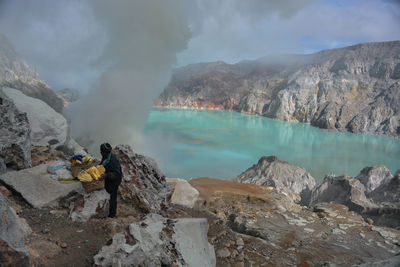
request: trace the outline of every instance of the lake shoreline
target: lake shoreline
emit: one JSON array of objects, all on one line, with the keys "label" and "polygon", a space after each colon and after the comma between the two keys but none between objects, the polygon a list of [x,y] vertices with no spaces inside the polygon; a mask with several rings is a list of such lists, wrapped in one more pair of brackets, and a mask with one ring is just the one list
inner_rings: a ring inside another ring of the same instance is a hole
[{"label": "lake shoreline", "polygon": [[275,118],[270,117],[252,113],[249,112],[239,111],[231,109],[209,108],[200,107],[202,108],[191,107],[180,107],[176,106],[172,107],[168,106],[153,105],[152,109],[171,109],[184,110],[205,111],[227,111],[250,115],[252,116],[263,117],[268,118],[273,120],[290,122],[295,123],[300,123],[310,125],[310,126],[323,131],[326,132],[340,132],[349,133],[357,135],[361,134],[372,134],[385,137],[391,138],[400,139],[400,136],[395,136],[381,133],[363,132],[357,133],[349,131],[341,131],[335,128],[336,129],[331,129],[321,128],[310,123],[306,122],[294,121],[286,120],[282,120]]}]

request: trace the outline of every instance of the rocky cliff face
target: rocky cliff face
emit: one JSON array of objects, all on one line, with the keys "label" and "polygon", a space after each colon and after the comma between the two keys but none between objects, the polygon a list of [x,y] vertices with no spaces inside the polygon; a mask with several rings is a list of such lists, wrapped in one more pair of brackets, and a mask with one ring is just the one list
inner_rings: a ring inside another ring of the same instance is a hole
[{"label": "rocky cliff face", "polygon": [[390,42],[368,43],[337,49],[327,50],[308,55],[285,55],[263,58],[253,61],[244,61],[232,65],[222,62],[206,63],[191,65],[176,70],[169,85],[155,102],[155,106],[231,110],[266,116],[284,120],[305,122],[324,129],[335,129],[340,131],[369,132],[398,137],[400,133],[400,40]]},{"label": "rocky cliff face", "polygon": [[40,79],[38,73],[32,70],[27,64],[15,51],[13,47],[6,37],[0,33],[0,87],[8,87],[17,89],[29,96],[41,99],[58,112],[61,112],[63,105],[62,99],[58,97],[48,85]]}]

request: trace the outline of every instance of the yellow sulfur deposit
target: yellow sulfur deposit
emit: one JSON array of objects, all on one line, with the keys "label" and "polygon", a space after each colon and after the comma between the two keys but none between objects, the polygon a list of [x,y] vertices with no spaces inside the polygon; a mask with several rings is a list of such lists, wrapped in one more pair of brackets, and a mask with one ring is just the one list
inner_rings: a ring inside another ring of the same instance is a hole
[{"label": "yellow sulfur deposit", "polygon": [[93,180],[92,176],[88,173],[85,172],[87,171],[82,171],[79,173],[77,178],[82,182],[91,182]]},{"label": "yellow sulfur deposit", "polygon": [[98,180],[101,176],[101,175],[105,173],[105,168],[101,165],[97,165],[99,166],[94,166],[84,171],[81,171],[78,176],[78,179],[82,182],[89,182],[93,180]]},{"label": "yellow sulfur deposit", "polygon": [[86,156],[82,158],[82,163],[85,164],[89,165],[92,164],[93,160],[90,156]]}]

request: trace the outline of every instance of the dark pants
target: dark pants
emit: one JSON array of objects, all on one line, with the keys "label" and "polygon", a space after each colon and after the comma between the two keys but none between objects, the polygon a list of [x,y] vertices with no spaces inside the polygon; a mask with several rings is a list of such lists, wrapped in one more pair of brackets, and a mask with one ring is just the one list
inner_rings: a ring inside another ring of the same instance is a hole
[{"label": "dark pants", "polygon": [[110,173],[106,173],[105,184],[105,190],[110,194],[109,209],[109,217],[114,217],[116,216],[117,208],[117,200],[118,186],[119,186],[121,182],[121,178],[118,174],[113,172],[108,172]]}]

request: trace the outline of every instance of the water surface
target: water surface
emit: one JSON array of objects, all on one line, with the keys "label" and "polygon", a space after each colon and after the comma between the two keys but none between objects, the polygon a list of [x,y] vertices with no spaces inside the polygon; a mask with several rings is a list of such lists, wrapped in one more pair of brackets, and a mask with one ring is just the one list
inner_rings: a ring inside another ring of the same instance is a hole
[{"label": "water surface", "polygon": [[385,165],[394,173],[400,166],[400,139],[384,137],[372,134],[358,134],[322,131],[307,124],[281,121],[259,116],[250,115],[226,111],[207,111],[172,109],[155,109],[151,112],[144,131],[153,138],[154,146],[162,148],[168,147],[163,153],[152,155],[160,164],[167,177],[177,177],[187,179],[206,176],[224,179],[230,179],[238,175],[257,162],[261,156],[276,155],[280,159],[304,168],[320,183],[325,174],[347,174],[351,176],[356,176],[364,166]]}]

